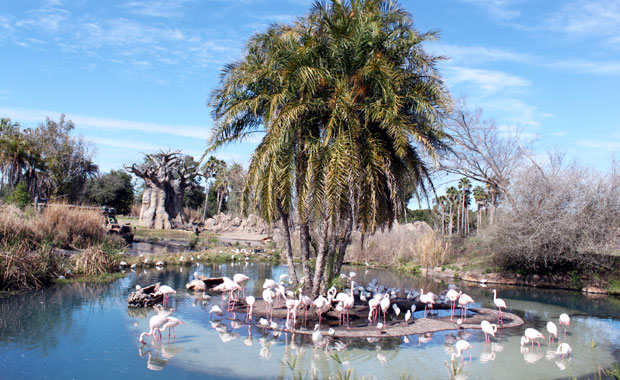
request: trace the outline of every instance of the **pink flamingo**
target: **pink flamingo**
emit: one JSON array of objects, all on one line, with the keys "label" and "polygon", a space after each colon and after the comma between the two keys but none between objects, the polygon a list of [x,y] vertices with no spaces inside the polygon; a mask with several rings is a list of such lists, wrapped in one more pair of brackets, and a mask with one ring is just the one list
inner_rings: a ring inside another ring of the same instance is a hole
[{"label": "pink flamingo", "polygon": [[446,297],[451,303],[451,320],[453,319],[456,302],[461,294],[463,292],[458,292],[454,289],[449,289],[446,295]]},{"label": "pink flamingo", "polygon": [[431,312],[432,312],[434,301],[435,295],[431,292],[424,294],[423,289],[420,289],[420,292],[419,301],[425,304],[425,308],[424,317],[428,316],[427,315],[427,305],[431,304],[430,305]]},{"label": "pink flamingo", "polygon": [[503,324],[502,312],[502,308],[507,308],[506,304],[504,300],[500,298],[497,298],[496,289],[493,289],[494,300],[494,304],[499,308],[499,315],[498,322],[499,324]]},{"label": "pink flamingo", "polygon": [[541,343],[537,340],[539,339],[545,339],[545,336],[537,330],[532,328],[527,328],[524,333],[524,335],[521,339],[521,346],[523,346],[531,341],[532,345],[532,349],[535,340],[538,345],[539,348]]},{"label": "pink flamingo", "polygon": [[557,340],[557,332],[558,334],[557,326],[551,321],[549,321],[546,326],[549,336],[549,345],[551,342],[553,336],[553,342],[556,338]]},{"label": "pink flamingo", "polygon": [[184,325],[184,322],[176,318],[172,317],[168,317],[168,322],[167,322],[159,329],[161,335],[161,332],[166,330],[167,328],[169,331],[169,336],[170,338],[170,333],[172,330],[173,338],[174,340],[176,337],[174,331],[174,327],[178,326],[179,325]]},{"label": "pink flamingo", "polygon": [[331,302],[327,299],[321,295],[319,295],[318,298],[313,301],[314,306],[315,304],[317,314],[318,314],[319,321],[318,325],[322,324],[321,323],[322,318],[322,314],[328,310],[331,306]]},{"label": "pink flamingo", "polygon": [[176,294],[176,291],[172,288],[171,287],[166,285],[163,285],[159,287],[159,291],[158,292],[163,294],[163,304],[166,304],[168,299],[168,295],[171,294]]},{"label": "pink flamingo", "polygon": [[481,328],[485,335],[485,342],[490,342],[490,338],[489,335],[495,337],[495,333],[497,332],[497,325],[491,323],[485,320],[484,320],[480,323],[481,327]]},{"label": "pink flamingo", "polygon": [[245,299],[248,306],[247,319],[251,321],[252,317],[253,308],[256,301],[255,297],[251,296],[247,296]]},{"label": "pink flamingo", "polygon": [[380,303],[381,310],[383,311],[384,319],[384,326],[386,322],[386,314],[389,309],[390,305],[390,298],[388,293],[386,293],[381,300]]},{"label": "pink flamingo", "polygon": [[373,298],[368,301],[370,311],[369,314],[369,321],[374,322],[376,321],[378,314],[378,310],[380,306],[380,300],[376,299],[377,298]]},{"label": "pink flamingo", "polygon": [[461,294],[461,295],[458,300],[458,303],[461,308],[461,316],[464,322],[467,318],[467,304],[472,303],[474,303],[474,301],[469,295],[465,294]]},{"label": "pink flamingo", "polygon": [[158,333],[161,338],[161,332],[160,328],[164,326],[169,320],[169,315],[161,315],[159,314],[152,317],[149,322],[150,331],[147,333],[142,333],[139,338],[139,342],[143,344],[147,344],[143,339],[144,335],[153,336],[156,340],[158,339],[156,334]]},{"label": "pink flamingo", "polygon": [[267,288],[263,290],[263,299],[267,304],[267,309],[269,316],[269,322],[273,321],[272,320],[273,302],[274,292],[269,288]]},{"label": "pink flamingo", "polygon": [[566,337],[566,330],[567,328],[570,324],[570,317],[568,314],[564,313],[562,313],[559,318],[559,322],[560,326],[564,325],[564,337]]},{"label": "pink flamingo", "polygon": [[244,299],[245,297],[245,282],[246,282],[251,278],[246,275],[239,273],[238,273],[233,276],[233,281],[242,288],[243,294]]},{"label": "pink flamingo", "polygon": [[[473,347],[470,343],[465,340],[459,340],[455,343],[456,353],[452,353],[451,358],[452,362],[457,357],[461,357],[462,362],[464,361],[463,352]],[[472,359],[471,354],[471,353],[469,353],[470,359],[470,363]]]}]

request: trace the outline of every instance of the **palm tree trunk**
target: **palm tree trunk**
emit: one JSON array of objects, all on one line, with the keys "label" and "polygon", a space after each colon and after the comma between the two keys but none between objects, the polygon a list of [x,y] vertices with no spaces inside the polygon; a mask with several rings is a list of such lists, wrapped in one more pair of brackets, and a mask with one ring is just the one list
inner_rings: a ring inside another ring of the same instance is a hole
[{"label": "palm tree trunk", "polygon": [[280,215],[283,227],[286,249],[286,257],[289,276],[291,280],[293,285],[298,285],[298,280],[294,264],[292,247],[290,231],[289,220],[289,214],[285,213],[278,202],[278,211]]},{"label": "palm tree trunk", "polygon": [[336,261],[333,272],[332,277],[334,277],[340,274],[346,253],[346,250],[351,241],[351,236],[353,224],[353,218],[351,215],[348,219],[345,231],[343,236],[338,243],[337,248],[338,249],[337,254]]},{"label": "palm tree trunk", "polygon": [[207,220],[206,219],[208,204],[208,197],[210,189],[210,185],[207,183],[206,182],[206,186],[205,203],[203,215],[203,221]]},{"label": "palm tree trunk", "polygon": [[315,269],[312,290],[311,298],[317,298],[321,289],[324,266],[325,266],[325,259],[327,252],[327,244],[329,228],[329,219],[327,216],[323,216],[320,226],[318,249]]},{"label": "palm tree trunk", "polygon": [[452,202],[450,203],[449,218],[449,236],[452,236],[453,226],[453,209]]}]

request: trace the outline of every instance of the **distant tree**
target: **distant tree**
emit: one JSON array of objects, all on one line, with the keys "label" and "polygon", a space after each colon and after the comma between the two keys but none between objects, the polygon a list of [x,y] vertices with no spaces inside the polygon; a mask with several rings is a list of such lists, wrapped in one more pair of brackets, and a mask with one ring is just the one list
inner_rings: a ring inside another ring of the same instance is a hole
[{"label": "distant tree", "polygon": [[129,214],[134,197],[134,190],[131,175],[123,170],[113,170],[108,173],[88,181],[86,187],[85,198],[89,203],[93,203],[101,206],[106,205],[115,208],[120,214]]},{"label": "distant tree", "polygon": [[466,177],[472,180],[484,183],[489,188],[490,212],[489,218],[492,225],[494,218],[494,212],[499,203],[500,199],[507,199],[510,204],[514,205],[514,200],[509,191],[510,182],[515,176],[518,169],[522,167],[530,149],[527,145],[522,145],[520,131],[516,130],[512,133],[507,133],[492,120],[483,120],[481,110],[473,112],[467,110],[465,104],[461,101],[449,115],[445,128],[451,142],[451,148],[441,160],[438,170]]},{"label": "distant tree", "polygon": [[50,196],[65,197],[70,201],[76,201],[81,197],[87,180],[94,177],[98,172],[98,167],[93,163],[88,145],[80,138],[70,136],[75,125],[62,114],[58,122],[49,118],[34,129],[21,130],[18,123],[11,123],[9,119],[3,119],[0,123],[0,167],[3,185],[13,188],[22,180],[26,182],[28,190],[33,196],[45,197]]},{"label": "distant tree", "polygon": [[206,162],[201,166],[200,171],[200,176],[204,178],[206,183],[205,188],[205,200],[204,205],[203,220],[206,220],[207,214],[211,216],[215,214],[214,209],[209,212],[209,206],[211,199],[211,187],[212,179],[218,177],[218,173],[220,173],[226,169],[226,161],[220,160],[213,156],[210,156]]},{"label": "distant tree", "polygon": [[488,199],[488,195],[483,187],[477,185],[473,190],[474,199],[476,203],[477,207],[477,219],[476,228],[478,232],[482,226],[482,211],[485,206]]}]

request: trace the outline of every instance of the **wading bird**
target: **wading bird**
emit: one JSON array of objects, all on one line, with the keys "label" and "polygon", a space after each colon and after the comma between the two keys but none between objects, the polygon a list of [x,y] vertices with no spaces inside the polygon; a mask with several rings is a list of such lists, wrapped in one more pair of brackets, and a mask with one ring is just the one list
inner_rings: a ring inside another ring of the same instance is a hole
[{"label": "wading bird", "polygon": [[502,298],[497,298],[496,291],[496,289],[493,289],[494,300],[493,298],[494,303],[498,308],[499,309],[499,313],[498,324],[503,324],[502,309],[503,307],[504,309],[507,307],[505,302]]}]

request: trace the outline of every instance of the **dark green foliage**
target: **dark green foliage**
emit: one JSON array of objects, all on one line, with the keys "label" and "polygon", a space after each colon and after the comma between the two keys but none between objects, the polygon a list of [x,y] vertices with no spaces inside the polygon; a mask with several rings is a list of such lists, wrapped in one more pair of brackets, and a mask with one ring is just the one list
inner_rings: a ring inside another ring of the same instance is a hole
[{"label": "dark green foliage", "polygon": [[[411,209],[407,209],[407,222],[412,223],[416,221],[422,221],[432,226],[433,224],[433,215],[432,210],[428,209],[417,209],[413,210]],[[399,223],[404,223],[405,221],[404,215],[399,218]]]},{"label": "dark green foliage", "polygon": [[204,201],[204,188],[195,181],[193,181],[187,189],[185,189],[183,200],[183,206],[192,209],[199,209],[203,207]]},{"label": "dark green foliage", "polygon": [[123,214],[129,213],[134,197],[134,192],[131,175],[123,170],[113,170],[108,173],[97,178],[89,180],[87,184],[85,197],[87,201],[101,206],[105,205],[116,208],[118,213]]},{"label": "dark green foliage", "polygon": [[12,191],[6,199],[8,203],[11,203],[22,209],[28,205],[32,203],[32,197],[27,188],[26,182],[21,181]]}]

